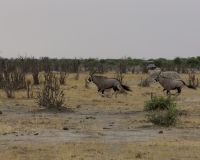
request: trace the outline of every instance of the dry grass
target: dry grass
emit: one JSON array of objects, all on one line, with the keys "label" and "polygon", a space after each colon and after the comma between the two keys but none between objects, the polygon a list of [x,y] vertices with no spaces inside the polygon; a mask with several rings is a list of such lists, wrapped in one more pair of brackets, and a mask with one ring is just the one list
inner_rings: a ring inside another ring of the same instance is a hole
[{"label": "dry grass", "polygon": [[[50,142],[40,141],[33,142],[26,138],[23,143],[12,142],[14,143],[6,143],[9,139],[8,134],[12,134],[13,132],[30,134],[38,132],[42,130],[55,130],[58,132],[63,126],[72,126],[77,128],[75,129],[94,131],[98,132],[103,131],[104,124],[91,123],[92,120],[81,120],[77,118],[72,118],[73,114],[54,114],[54,112],[38,112],[43,111],[42,107],[37,106],[35,99],[26,99],[26,90],[15,92],[15,99],[7,99],[5,94],[1,89],[0,94],[0,105],[8,108],[4,109],[0,121],[0,134],[5,136],[0,136],[2,142],[0,146],[0,159],[4,159],[9,160],[13,159],[18,160],[38,160],[42,159],[55,160],[76,159],[81,160],[106,159],[153,159],[200,159],[200,155],[199,151],[200,147],[200,140],[195,139],[195,140],[190,139],[167,137],[156,140],[140,141],[136,141],[132,142],[126,141],[126,136],[122,137],[122,142],[107,142],[106,135],[103,142],[98,140],[70,142]],[[117,98],[103,98],[98,95],[96,86],[92,83],[89,85],[89,89],[85,88],[85,78],[89,75],[86,73],[81,73],[78,80],[74,80],[75,74],[70,74],[66,80],[66,85],[62,85],[61,88],[65,90],[65,102],[64,107],[76,111],[80,106],[82,110],[89,110],[105,111],[110,110],[122,112],[132,110],[139,111],[143,111],[144,101],[149,100],[151,91],[155,95],[163,95],[161,85],[151,85],[148,87],[141,87],[137,85],[132,85],[131,88],[134,92],[128,92],[125,94],[119,94]],[[176,99],[177,106],[179,110],[185,110],[187,114],[179,117],[177,124],[173,127],[180,128],[188,128],[188,136],[193,132],[200,133],[200,112],[199,97],[200,93],[199,89],[193,90],[184,87],[181,95]],[[145,126],[153,126],[144,119],[142,113],[129,118],[129,120],[121,118],[113,120],[113,123],[127,124],[130,129],[139,128]],[[129,81],[144,79],[149,75],[145,74],[137,74],[127,73],[124,78],[123,82]],[[34,86],[34,97],[36,98],[36,92],[40,90],[41,86]],[[114,77],[114,73],[108,73],[104,76]],[[16,108],[16,114],[12,113],[9,109]],[[180,74],[182,78],[186,79],[188,75]],[[195,77],[200,78],[200,73],[197,73]],[[123,130],[124,126],[123,125],[118,127]],[[105,93],[109,94],[113,91],[108,91]]]},{"label": "dry grass", "polygon": [[82,160],[86,159],[89,160],[98,159],[96,160],[104,159],[108,160],[137,159],[161,159],[165,160],[172,159],[199,159],[200,157],[199,151],[200,147],[200,142],[175,139],[164,140],[151,142],[139,142],[131,143],[127,142],[115,143],[109,143],[103,142],[105,143],[92,142],[94,141],[83,143],[78,142],[76,143],[61,143],[57,144],[57,143],[52,144],[46,143],[33,144],[25,143],[21,145],[12,145],[1,147],[1,153],[2,151],[1,158],[4,159],[29,160],[43,160],[41,159],[56,160],[77,159]]}]

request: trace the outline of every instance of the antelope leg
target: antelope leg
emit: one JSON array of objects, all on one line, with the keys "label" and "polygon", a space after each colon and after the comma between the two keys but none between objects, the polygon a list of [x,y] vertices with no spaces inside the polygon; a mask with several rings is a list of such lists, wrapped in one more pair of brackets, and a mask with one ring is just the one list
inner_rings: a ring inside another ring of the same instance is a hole
[{"label": "antelope leg", "polygon": [[181,95],[179,94],[181,93],[177,92],[173,95],[176,96]]},{"label": "antelope leg", "polygon": [[163,89],[163,92],[166,96],[168,94],[168,90],[165,92],[166,89]]},{"label": "antelope leg", "polygon": [[166,95],[168,95],[167,90],[166,92],[164,91],[162,92]]},{"label": "antelope leg", "polygon": [[172,95],[174,94],[171,94],[170,90],[167,90],[166,95],[170,97]]},{"label": "antelope leg", "polygon": [[98,94],[103,97],[104,97],[104,91],[100,92],[102,90],[98,90]]}]

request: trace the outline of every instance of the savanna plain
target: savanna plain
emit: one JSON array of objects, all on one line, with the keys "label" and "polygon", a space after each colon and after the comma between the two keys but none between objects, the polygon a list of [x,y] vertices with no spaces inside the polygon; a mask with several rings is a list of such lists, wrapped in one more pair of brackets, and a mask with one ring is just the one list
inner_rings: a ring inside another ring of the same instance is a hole
[{"label": "savanna plain", "polygon": [[[27,90],[20,90],[15,92],[15,97],[8,99],[4,91],[0,89],[0,159],[5,160],[64,160],[68,159],[89,160],[97,159],[112,160],[137,159],[147,159],[151,160],[158,159],[167,160],[200,159],[200,89],[195,90],[184,87],[181,94],[175,100],[177,109],[183,114],[178,115],[178,119],[174,125],[170,126],[158,126],[148,122],[145,116],[144,105],[146,101],[151,99],[151,92],[156,96],[164,96],[160,83],[152,84],[147,87],[142,87],[138,85],[130,85],[132,92],[119,93],[116,99],[114,96],[110,98],[98,96],[97,89],[94,83],[90,83],[88,88],[85,87],[85,78],[88,78],[89,73],[80,73],[78,80],[74,80],[75,74],[70,74],[66,79],[65,85],[60,86],[64,91],[65,103],[59,110],[55,109],[47,109],[40,106],[36,103],[37,99],[37,92],[41,90],[42,85],[37,86],[33,86],[33,98],[27,99]],[[148,74],[125,73],[123,80],[124,83],[147,78]],[[112,78],[114,77],[114,73],[110,72],[102,75]],[[181,78],[188,80],[188,74],[180,74]],[[200,73],[196,72],[196,78],[200,79]],[[110,90],[105,93],[110,94],[114,91]]]}]

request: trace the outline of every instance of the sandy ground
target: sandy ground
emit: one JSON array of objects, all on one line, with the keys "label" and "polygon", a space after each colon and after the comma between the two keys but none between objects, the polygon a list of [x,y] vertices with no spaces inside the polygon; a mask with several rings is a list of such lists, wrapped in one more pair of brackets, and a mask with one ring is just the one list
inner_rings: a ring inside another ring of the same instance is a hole
[{"label": "sandy ground", "polygon": [[[49,111],[44,110],[38,111],[27,111],[27,107],[14,106],[11,104],[7,104],[0,107],[3,112],[1,116],[2,119],[12,119],[19,120],[19,122],[16,121],[14,125],[20,126],[27,123],[22,121],[27,121],[30,125],[29,127],[25,127],[20,130],[18,129],[11,129],[12,131],[7,133],[5,132],[0,135],[1,142],[0,143],[2,145],[23,143],[26,142],[36,143],[41,142],[85,142],[89,141],[108,142],[128,142],[143,141],[156,140],[161,139],[166,137],[171,138],[180,138],[186,140],[199,140],[200,136],[200,131],[198,128],[191,131],[191,128],[177,127],[173,126],[171,127],[167,127],[155,126],[138,117],[144,117],[145,111],[134,110],[128,109],[124,110],[118,109],[99,109],[101,108],[87,109],[82,105],[77,109],[70,110],[64,109],[60,111],[53,110]],[[48,121],[52,121],[49,119],[53,119],[53,121],[59,121],[63,123],[59,127],[53,126],[48,128]],[[39,127],[33,128],[30,123],[36,123],[38,118]]]}]

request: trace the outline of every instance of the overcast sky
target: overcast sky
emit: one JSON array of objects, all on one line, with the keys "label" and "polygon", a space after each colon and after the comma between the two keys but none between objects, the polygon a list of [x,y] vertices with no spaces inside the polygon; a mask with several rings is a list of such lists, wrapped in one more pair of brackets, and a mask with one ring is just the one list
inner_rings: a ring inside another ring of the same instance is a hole
[{"label": "overcast sky", "polygon": [[173,59],[178,56],[183,58],[200,56],[200,0],[0,0],[0,56],[6,58],[22,56],[33,56],[37,58],[46,56],[52,58],[105,58],[120,58],[127,57],[143,59],[155,58],[153,59],[162,58]]}]

